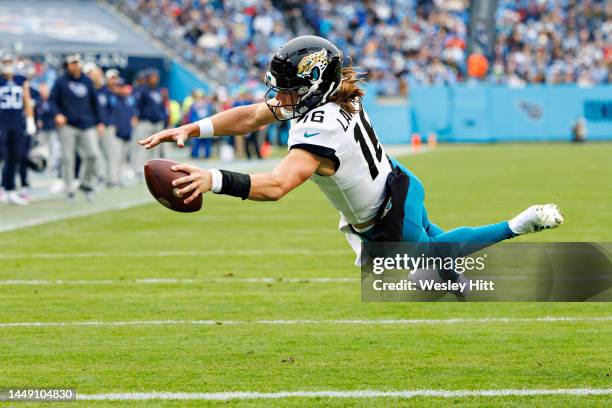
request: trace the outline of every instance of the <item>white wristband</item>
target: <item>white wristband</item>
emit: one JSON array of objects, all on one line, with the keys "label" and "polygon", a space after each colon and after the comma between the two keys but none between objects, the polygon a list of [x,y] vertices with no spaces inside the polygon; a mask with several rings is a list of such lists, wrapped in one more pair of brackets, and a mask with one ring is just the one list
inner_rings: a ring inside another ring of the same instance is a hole
[{"label": "white wristband", "polygon": [[217,169],[211,169],[209,170],[212,176],[212,180],[211,191],[214,193],[220,193],[221,191],[222,185],[222,181],[223,177],[221,172]]},{"label": "white wristband", "polygon": [[199,127],[200,131],[199,137],[204,138],[212,138],[214,135],[214,130],[212,122],[209,118],[205,118],[195,122]]},{"label": "white wristband", "polygon": [[26,120],[26,133],[31,136],[35,135],[37,130],[36,124],[34,118],[32,117],[27,117]]}]

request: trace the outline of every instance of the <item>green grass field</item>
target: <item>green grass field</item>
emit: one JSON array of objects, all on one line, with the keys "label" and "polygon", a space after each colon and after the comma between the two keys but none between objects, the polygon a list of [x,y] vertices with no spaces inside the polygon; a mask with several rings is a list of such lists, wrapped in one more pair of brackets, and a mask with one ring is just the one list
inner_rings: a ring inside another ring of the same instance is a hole
[{"label": "green grass field", "polygon": [[[189,215],[172,213],[156,203],[129,209],[62,221],[0,234],[0,280],[65,280],[64,284],[0,284],[0,337],[0,387],[69,387],[81,394],[164,392],[412,390],[454,390],[612,388],[612,321],[550,321],[470,322],[458,324],[354,324],[319,321],[404,319],[580,317],[612,317],[612,306],[608,303],[360,303],[359,270],[353,266],[353,254],[337,228],[338,216],[312,183],[307,183],[278,203],[259,203],[218,196],[206,196],[202,213]],[[567,222],[559,229],[517,239],[527,241],[612,241],[612,144],[571,145],[446,146],[433,152],[401,158],[426,185],[426,203],[431,219],[445,229],[505,220],[534,203],[556,202],[563,208]],[[612,395],[595,396],[488,396],[445,398],[434,397],[341,399],[337,398],[288,398],[271,400],[193,401],[89,401],[86,406],[205,406],[222,404],[232,406],[441,406],[610,406]],[[117,326],[9,327],[6,322],[123,322],[160,320],[213,320],[220,324],[141,324]],[[316,320],[320,323],[272,324],[248,323],[259,320]],[[145,283],[145,279],[180,278],[188,281]],[[279,280],[248,282],[245,278],[279,278]],[[348,278],[330,282],[311,278]],[[304,278],[285,282],[281,278]],[[243,324],[221,324],[235,320]]]}]

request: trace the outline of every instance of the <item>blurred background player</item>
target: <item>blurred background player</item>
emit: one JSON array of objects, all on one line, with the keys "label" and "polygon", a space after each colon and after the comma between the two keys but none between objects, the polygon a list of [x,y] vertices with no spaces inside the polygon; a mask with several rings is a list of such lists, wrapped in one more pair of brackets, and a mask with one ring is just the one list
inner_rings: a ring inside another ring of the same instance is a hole
[{"label": "blurred background player", "polygon": [[[138,123],[135,130],[138,138],[142,138],[160,131],[163,129],[167,116],[166,110],[161,92],[159,88],[159,72],[155,69],[145,71],[143,85],[134,90],[134,96],[138,113]],[[146,152],[139,148],[138,143],[133,143],[132,159],[134,171],[142,179],[145,156],[149,159],[156,157],[164,157],[168,154],[165,149],[155,152]]]},{"label": "blurred background player", "polygon": [[16,62],[13,55],[7,53],[2,56],[0,76],[0,141],[3,161],[2,176],[2,186],[4,190],[0,198],[8,203],[18,205],[27,205],[29,201],[17,193],[15,181],[18,166],[26,156],[27,136],[35,134],[36,128],[30,91],[29,83],[24,75],[16,75]]},{"label": "blurred background player", "polygon": [[117,101],[116,92],[117,82],[119,78],[119,72],[114,69],[109,69],[104,73],[105,83],[98,92],[98,99],[100,106],[100,120],[105,124],[105,131],[102,140],[102,149],[104,156],[106,165],[105,169],[106,171],[105,175],[106,185],[110,187],[116,186],[117,182],[113,180],[116,177],[117,169],[116,161],[113,155],[116,150],[115,141],[116,143],[116,125],[113,118],[117,107]]},{"label": "blurred background player", "polygon": [[[244,147],[247,159],[256,158],[261,159],[262,157],[260,151],[260,143],[259,138],[260,134],[265,127],[263,126],[257,130],[246,135],[245,140],[245,145]],[[244,105],[255,103],[255,99],[252,93],[246,87],[241,90],[239,97],[243,106]]]},{"label": "blurred background player", "polygon": [[111,187],[119,187],[123,185],[121,178],[124,171],[130,149],[133,128],[138,122],[136,106],[136,102],[132,94],[132,87],[122,78],[116,78],[112,83],[112,89],[115,102],[114,108],[111,113],[111,119],[113,126],[113,133],[105,135],[108,139],[106,144],[109,160],[108,164],[110,170],[108,184]]},{"label": "blurred background player", "polygon": [[50,90],[48,85],[44,82],[39,85],[39,92],[40,96],[35,108],[36,114],[37,126],[39,130],[38,135],[38,142],[45,145],[49,153],[47,168],[48,173],[53,177],[61,181],[61,149],[58,135],[55,123],[56,112],[53,105],[50,101]]},{"label": "blurred background player", "polygon": [[84,164],[84,169],[79,188],[85,195],[88,201],[93,200],[96,165],[97,160],[100,155],[98,144],[98,132],[103,132],[103,125],[100,121],[98,102],[95,89],[92,81],[82,73],[80,55],[74,54],[66,57],[65,62],[66,73],[57,79],[51,93],[51,100],[56,111],[55,121],[59,131],[63,162],[62,169],[67,197],[72,202],[75,197],[75,153],[78,153]]},{"label": "blurred background player", "polygon": [[[235,157],[242,158],[245,156],[246,150],[245,140],[250,134],[246,135],[238,135],[230,139],[229,138],[229,142],[234,148]],[[237,107],[242,106],[249,105],[253,103],[253,101],[245,87],[241,87],[238,94],[232,103],[232,107]]]},{"label": "blurred background player", "polygon": [[[186,116],[186,123],[194,122],[201,118],[209,116],[215,113],[214,107],[211,101],[207,100],[202,89],[196,89],[192,94],[192,100]],[[201,157],[200,152],[204,148],[204,158],[208,159],[211,155],[212,146],[213,142],[212,139],[195,139],[192,144],[191,155],[192,158],[197,159]]]},{"label": "blurred background player", "polygon": [[112,126],[110,120],[113,98],[112,94],[108,89],[105,74],[102,69],[92,62],[88,62],[83,65],[83,74],[90,78],[96,91],[96,95],[98,102],[98,112],[101,124],[98,127],[98,149],[99,155],[96,160],[96,176],[99,181],[108,181],[108,155],[106,151],[106,135],[114,130],[108,128]]},{"label": "blurred background player", "polygon": [[[36,133],[36,127],[32,126],[30,132],[25,132],[24,136],[21,140],[22,144],[20,150],[22,154],[18,164],[18,172],[20,184],[20,188],[18,191],[19,196],[29,202],[31,200],[30,193],[30,186],[28,174],[31,163],[29,157],[30,152],[35,142],[34,138]],[[33,112],[34,120],[36,120],[36,107],[40,99],[40,93],[33,81],[36,75],[36,71],[32,63],[21,60],[17,65],[18,73],[24,75],[28,82],[30,94],[30,99],[31,107]]]}]

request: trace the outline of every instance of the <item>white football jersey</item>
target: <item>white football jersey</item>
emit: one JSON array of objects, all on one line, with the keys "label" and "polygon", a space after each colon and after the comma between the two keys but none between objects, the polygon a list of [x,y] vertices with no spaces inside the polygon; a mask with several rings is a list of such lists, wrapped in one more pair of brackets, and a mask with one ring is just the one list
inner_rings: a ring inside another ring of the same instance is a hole
[{"label": "white football jersey", "polygon": [[356,114],[350,114],[342,109],[337,103],[329,102],[317,108],[300,118],[292,120],[288,142],[289,149],[300,148],[322,157],[329,158],[335,163],[336,171],[333,176],[322,176],[315,173],[311,178],[328,198],[331,203],[342,215],[347,224],[359,224],[373,219],[384,199],[386,179],[391,167],[384,150],[380,144],[363,108]]}]

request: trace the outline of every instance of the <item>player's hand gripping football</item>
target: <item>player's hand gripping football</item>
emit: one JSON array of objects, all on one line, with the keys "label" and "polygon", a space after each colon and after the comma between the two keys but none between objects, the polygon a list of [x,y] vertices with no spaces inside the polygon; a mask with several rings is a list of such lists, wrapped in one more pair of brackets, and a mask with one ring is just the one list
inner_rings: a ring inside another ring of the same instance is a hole
[{"label": "player's hand gripping football", "polygon": [[172,183],[173,187],[182,186],[174,193],[180,197],[188,197],[184,200],[184,204],[188,204],[195,199],[201,194],[205,193],[211,190],[212,182],[212,176],[210,171],[187,164],[180,164],[171,167],[172,171],[183,171],[188,173],[188,175],[174,180]]},{"label": "player's hand gripping football", "polygon": [[139,140],[139,144],[143,146],[147,149],[150,149],[158,145],[163,142],[176,142],[177,146],[184,147],[185,143],[189,137],[187,130],[183,127],[179,127],[177,128],[167,129],[143,139]]}]

